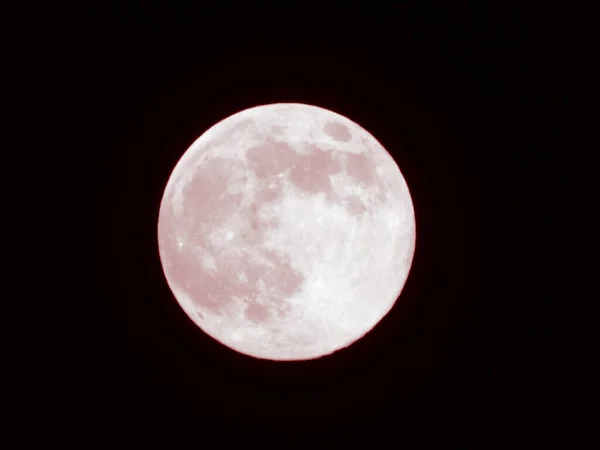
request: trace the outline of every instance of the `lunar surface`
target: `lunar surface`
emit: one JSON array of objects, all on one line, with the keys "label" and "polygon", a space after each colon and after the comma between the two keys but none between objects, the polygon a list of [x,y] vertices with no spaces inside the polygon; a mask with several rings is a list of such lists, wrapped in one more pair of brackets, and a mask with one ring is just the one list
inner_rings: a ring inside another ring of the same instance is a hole
[{"label": "lunar surface", "polygon": [[167,282],[179,304],[196,325],[215,340],[236,351],[257,358],[275,360],[301,360],[318,358],[348,346],[369,332],[390,310],[398,298],[408,276],[415,248],[415,218],[410,193],[397,164],[377,140],[361,126],[339,114],[319,107],[301,104],[282,103],[253,107],[226,118],[201,135],[182,156],[166,185],[158,220],[158,241],[161,261]]}]

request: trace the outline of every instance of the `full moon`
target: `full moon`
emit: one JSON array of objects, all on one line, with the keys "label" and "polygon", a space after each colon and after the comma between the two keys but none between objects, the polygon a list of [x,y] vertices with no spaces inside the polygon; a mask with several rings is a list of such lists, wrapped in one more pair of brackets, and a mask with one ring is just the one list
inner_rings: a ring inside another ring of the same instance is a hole
[{"label": "full moon", "polygon": [[414,254],[416,229],[413,205],[407,184],[397,164],[376,138],[356,123],[337,113],[315,106],[293,103],[280,103],[253,107],[227,117],[210,128],[193,143],[177,163],[166,185],[158,217],[158,244],[161,262],[168,285],[183,310],[200,329],[220,343],[240,353],[261,359],[278,360],[303,360],[319,358],[351,345],[375,327],[394,305],[406,282]]}]

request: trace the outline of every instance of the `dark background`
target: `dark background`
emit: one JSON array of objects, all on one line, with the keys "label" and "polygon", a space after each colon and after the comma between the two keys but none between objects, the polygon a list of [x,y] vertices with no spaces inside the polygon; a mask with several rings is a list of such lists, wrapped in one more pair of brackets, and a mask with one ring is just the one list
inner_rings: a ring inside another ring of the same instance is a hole
[{"label": "dark background", "polygon": [[[83,11],[90,24],[72,24],[72,35],[86,35],[80,42],[69,41],[81,58],[70,62],[74,104],[86,107],[79,130],[95,151],[86,160],[94,186],[97,253],[94,282],[103,312],[108,312],[89,382],[81,387],[83,395],[92,390],[110,400],[109,415],[125,410],[132,422],[148,416],[163,418],[186,410],[199,417],[236,416],[287,420],[295,415],[317,420],[406,420],[430,424],[434,421],[465,429],[487,421],[500,426],[517,421],[528,424],[547,403],[543,385],[548,345],[531,285],[547,276],[531,267],[539,252],[523,250],[542,240],[543,231],[526,220],[531,210],[545,207],[537,200],[547,158],[547,143],[560,140],[558,106],[566,94],[556,86],[568,50],[561,36],[563,12],[551,7],[437,6],[421,10],[356,7],[334,13],[316,8],[242,8],[233,4],[202,8],[130,6],[110,11]],[[156,232],[159,204],[171,170],[188,146],[214,123],[244,108],[274,102],[299,102],[317,105],[343,114],[369,130],[395,158],[409,185],[416,211],[417,245],[412,269],[399,301],[376,329],[350,347],[320,359],[306,362],[278,363],[253,359],[225,348],[198,329],[178,306],[165,281],[158,255]]]}]

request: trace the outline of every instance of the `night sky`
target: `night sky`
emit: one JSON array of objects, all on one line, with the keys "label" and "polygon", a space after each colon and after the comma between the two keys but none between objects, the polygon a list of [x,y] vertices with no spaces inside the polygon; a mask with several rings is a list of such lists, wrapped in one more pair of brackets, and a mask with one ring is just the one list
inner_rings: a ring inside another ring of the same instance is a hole
[{"label": "night sky", "polygon": [[[525,218],[539,190],[526,181],[536,169],[543,145],[535,140],[554,126],[556,118],[548,113],[556,95],[548,76],[557,66],[552,30],[558,15],[551,11],[438,6],[418,11],[352,7],[337,14],[313,14],[310,8],[269,7],[259,11],[226,4],[216,7],[124,7],[106,13],[106,23],[83,30],[89,39],[73,46],[86,62],[73,67],[74,86],[81,103],[93,106],[86,120],[95,152],[97,275],[98,308],[109,314],[109,321],[98,340],[103,351],[89,382],[111,399],[111,411],[126,411],[131,419],[169,416],[171,411],[219,419],[231,416],[282,419],[305,417],[321,423],[325,420],[429,423],[446,423],[458,428],[488,421],[516,420],[539,403],[540,343],[531,314],[534,307],[530,280],[543,277],[529,266],[522,246],[539,238]],[[163,190],[175,164],[192,142],[217,121],[248,107],[276,102],[297,102],[317,105],[341,113],[370,131],[395,158],[410,188],[416,212],[417,234],[416,252],[409,278],[395,307],[372,332],[348,348],[318,360],[290,364],[259,360],[230,351],[197,328],[176,303],[163,274],[157,248],[157,218]]]}]

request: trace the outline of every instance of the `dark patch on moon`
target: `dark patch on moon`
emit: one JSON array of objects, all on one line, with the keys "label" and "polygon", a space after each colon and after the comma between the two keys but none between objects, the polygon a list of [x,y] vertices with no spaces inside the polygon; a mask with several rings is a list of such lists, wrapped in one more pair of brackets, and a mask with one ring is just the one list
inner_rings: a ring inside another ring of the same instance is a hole
[{"label": "dark patch on moon", "polygon": [[290,175],[290,181],[301,190],[310,194],[316,194],[322,192],[330,194],[332,190],[331,185],[330,175],[340,172],[342,168],[338,160],[333,157],[331,151],[324,151],[314,146],[312,153],[305,155],[300,155],[296,158],[295,167],[292,168]]},{"label": "dark patch on moon", "polygon": [[[170,278],[183,288],[198,306],[219,315],[226,311],[236,298],[246,299],[246,316],[255,323],[268,323],[274,314],[280,317],[283,312],[290,312],[286,307],[286,301],[298,291],[304,282],[304,277],[295,271],[287,261],[274,254],[267,254],[266,258],[274,265],[271,266],[255,260],[248,254],[237,255],[214,252],[215,270],[204,269],[191,252],[180,252],[176,256],[169,258],[171,264],[166,270]],[[266,288],[263,300],[264,306],[256,302],[261,292],[258,287],[261,281]],[[175,255],[173,248],[167,250],[167,254]],[[270,307],[276,310],[273,314],[269,312]],[[246,280],[240,278],[242,273]]]},{"label": "dark patch on moon", "polygon": [[267,322],[269,318],[269,314],[266,308],[255,301],[251,301],[247,303],[245,311],[245,315],[247,319],[256,324]]},{"label": "dark patch on moon", "polygon": [[346,172],[349,177],[353,178],[356,182],[372,188],[376,189],[378,199],[382,202],[385,198],[386,187],[383,181],[377,172],[377,166],[370,153],[365,153],[357,154],[349,153],[345,155],[345,162]]},{"label": "dark patch on moon", "polygon": [[278,141],[269,140],[265,142],[249,148],[246,155],[251,169],[260,179],[277,175],[289,168],[294,162],[296,153],[288,144]]},{"label": "dark patch on moon", "polygon": [[293,269],[290,258],[285,256],[280,256],[271,251],[265,251],[265,254],[268,260],[273,264],[273,268],[268,273],[266,277],[266,283],[273,291],[275,296],[285,298],[294,295],[302,285],[304,281],[304,277]]},{"label": "dark patch on moon", "polygon": [[255,203],[262,205],[268,203],[277,202],[283,198],[282,183],[278,180],[271,180],[273,181],[262,182],[255,194]]},{"label": "dark patch on moon", "polygon": [[369,156],[365,156],[365,154],[357,154],[349,153],[345,155],[346,163],[346,170],[347,174],[358,182],[367,185],[372,185],[376,180],[375,164]]},{"label": "dark patch on moon", "polygon": [[345,207],[349,214],[356,216],[359,216],[363,214],[367,211],[367,208],[358,196],[351,196],[346,199]]},{"label": "dark patch on moon", "polygon": [[254,195],[253,201],[247,208],[242,211],[242,216],[247,218],[247,225],[241,230],[241,241],[240,246],[256,246],[261,244],[264,238],[264,234],[277,227],[279,223],[276,217],[266,219],[259,216],[259,209],[267,204],[279,202],[283,198],[282,183],[278,178],[269,182],[261,182]]},{"label": "dark patch on moon", "polygon": [[207,161],[207,163],[197,168],[192,180],[183,188],[183,195],[184,199],[182,216],[196,224],[204,224],[211,223],[215,225],[223,222],[235,211],[240,207],[243,198],[242,194],[229,195],[226,202],[220,200],[220,196],[226,191],[230,183],[230,175],[234,170],[239,169],[239,163],[233,160],[216,157]]},{"label": "dark patch on moon", "polygon": [[[262,253],[273,267],[267,265],[253,266],[249,264],[246,269],[247,283],[244,284],[244,293],[249,299],[245,313],[247,318],[256,324],[269,322],[272,318],[272,314],[269,310],[274,308],[276,316],[281,317],[283,313],[289,312],[289,306],[286,301],[300,290],[305,278],[293,269],[289,258],[279,256],[274,252],[266,251]],[[254,301],[259,293],[257,287],[260,279],[266,287],[263,300],[264,306]]]},{"label": "dark patch on moon", "polygon": [[[251,206],[241,212],[241,216],[247,218],[248,226],[235,236],[230,248],[215,248],[210,241],[209,233],[222,226],[231,215],[241,207],[241,195],[228,196],[232,201],[217,201],[220,195],[228,189],[227,173],[231,173],[231,161],[216,158],[204,167],[200,167],[184,192],[184,215],[175,216],[170,208],[161,209],[159,224],[161,238],[161,252],[169,263],[164,265],[168,278],[184,289],[197,305],[217,315],[223,314],[237,298],[247,299],[245,314],[249,321],[259,324],[283,317],[291,311],[286,301],[299,290],[304,281],[304,276],[294,270],[289,259],[262,249],[265,235],[279,224],[271,219],[265,220],[258,216],[259,207],[268,203],[279,201],[283,193],[280,179],[265,180],[257,190],[255,200]],[[202,251],[211,255],[215,266],[212,270],[202,266]],[[261,304],[255,302],[261,292],[258,286],[262,283],[266,287]],[[185,243],[180,249],[175,238],[179,236],[185,236]],[[262,254],[264,261],[257,260],[251,252]],[[275,165],[271,165],[266,172],[273,173]],[[233,248],[241,250],[241,254],[234,252]]]}]

